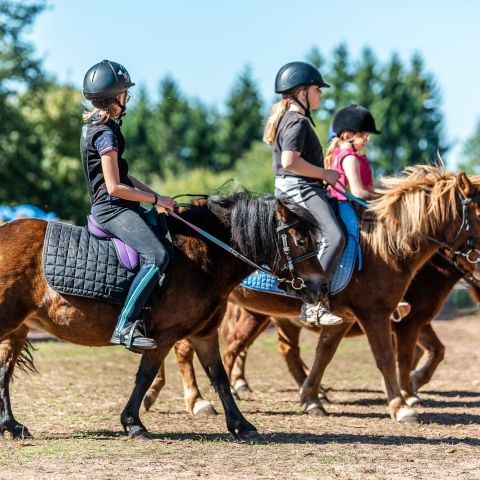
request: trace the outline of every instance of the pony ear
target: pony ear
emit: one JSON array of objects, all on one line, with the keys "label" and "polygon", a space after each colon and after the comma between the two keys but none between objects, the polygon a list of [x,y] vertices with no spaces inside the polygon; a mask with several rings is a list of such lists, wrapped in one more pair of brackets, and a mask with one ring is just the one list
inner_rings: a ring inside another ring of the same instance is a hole
[{"label": "pony ear", "polygon": [[457,176],[457,184],[460,189],[461,193],[466,197],[468,197],[472,196],[473,192],[473,186],[470,180],[466,174],[464,173],[466,172],[460,172]]},{"label": "pony ear", "polygon": [[291,217],[291,213],[287,206],[280,200],[277,200],[276,204],[277,218],[282,222],[286,224],[289,223],[289,218]]},{"label": "pony ear", "polygon": [[212,196],[208,198],[207,204],[209,209],[222,223],[229,224],[231,214],[230,209],[232,205],[232,201],[228,197],[218,196]]}]

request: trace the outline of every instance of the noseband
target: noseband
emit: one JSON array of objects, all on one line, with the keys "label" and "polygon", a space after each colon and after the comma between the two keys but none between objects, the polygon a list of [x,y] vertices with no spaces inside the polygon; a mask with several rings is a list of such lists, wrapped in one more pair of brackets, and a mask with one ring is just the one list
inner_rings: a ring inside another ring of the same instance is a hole
[{"label": "noseband", "polygon": [[[471,203],[478,203],[480,200],[480,194],[477,194],[470,197],[465,197],[459,192],[459,198],[462,209],[462,222],[454,239],[449,244],[433,238],[425,234],[421,235],[453,253],[454,257],[461,256],[465,258],[469,263],[473,264],[480,263],[480,251],[476,246],[480,243],[480,239],[473,237],[469,212],[469,207]],[[462,250],[458,250],[453,246],[458,240],[460,236],[464,231],[468,234],[466,245],[468,249],[466,252]]]},{"label": "noseband", "polygon": [[279,220],[279,225],[277,228],[277,235],[281,243],[284,256],[286,260],[284,264],[280,268],[280,272],[288,271],[291,279],[283,278],[278,278],[278,283],[288,283],[293,289],[298,290],[302,289],[306,286],[303,278],[296,275],[294,265],[295,265],[318,255],[318,250],[313,250],[302,255],[294,257],[290,256],[290,247],[288,241],[288,234],[286,233],[288,229],[298,224],[300,220],[296,219],[288,224],[286,224]]}]

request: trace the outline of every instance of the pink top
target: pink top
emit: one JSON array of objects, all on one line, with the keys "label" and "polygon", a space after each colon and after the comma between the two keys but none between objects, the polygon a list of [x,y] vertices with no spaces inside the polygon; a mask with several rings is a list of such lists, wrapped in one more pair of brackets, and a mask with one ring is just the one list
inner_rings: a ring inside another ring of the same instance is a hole
[{"label": "pink top", "polygon": [[[343,183],[348,188],[348,181],[343,168],[343,160],[347,155],[352,155],[358,159],[359,163],[361,180],[363,187],[367,189],[373,187],[373,178],[369,160],[366,156],[359,153],[352,148],[336,148],[333,153],[331,169],[338,171],[340,174],[339,181]],[[346,200],[345,196],[331,188],[329,190],[331,197],[341,200]],[[338,186],[339,189],[342,190],[342,186]]]}]

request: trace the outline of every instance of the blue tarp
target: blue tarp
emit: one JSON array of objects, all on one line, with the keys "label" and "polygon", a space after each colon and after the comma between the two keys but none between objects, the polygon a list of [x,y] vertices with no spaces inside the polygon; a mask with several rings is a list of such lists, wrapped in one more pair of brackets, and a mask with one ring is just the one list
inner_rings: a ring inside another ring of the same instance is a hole
[{"label": "blue tarp", "polygon": [[0,205],[0,223],[9,221],[21,218],[38,218],[48,220],[55,220],[59,217],[53,212],[46,212],[34,205],[28,204],[22,204],[17,206],[12,207]]}]

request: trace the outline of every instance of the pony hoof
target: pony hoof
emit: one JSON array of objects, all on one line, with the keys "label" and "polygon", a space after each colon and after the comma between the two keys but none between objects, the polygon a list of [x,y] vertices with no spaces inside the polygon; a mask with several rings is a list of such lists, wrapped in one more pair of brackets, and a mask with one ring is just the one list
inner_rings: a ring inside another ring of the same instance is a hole
[{"label": "pony hoof", "polygon": [[303,405],[304,414],[305,413],[312,416],[316,416],[323,417],[328,416],[328,414],[320,402],[316,401]]},{"label": "pony hoof", "polygon": [[238,379],[235,383],[233,387],[236,392],[253,392],[245,379]]},{"label": "pony hoof", "polygon": [[212,416],[217,415],[217,412],[213,405],[210,401],[202,399],[195,402],[192,412],[194,416],[203,415],[208,416]]},{"label": "pony hoof", "polygon": [[417,413],[413,408],[406,406],[402,406],[398,411],[396,415],[396,420],[400,423],[410,423],[414,424],[419,422],[418,414]]},{"label": "pony hoof", "polygon": [[149,439],[151,438],[149,433],[145,428],[138,426],[133,426],[128,429],[128,437],[131,439]]},{"label": "pony hoof", "polygon": [[409,407],[417,406],[415,405],[420,405],[421,401],[421,400],[418,396],[414,395],[405,399],[406,403]]},{"label": "pony hoof", "polygon": [[257,442],[261,439],[261,435],[255,430],[249,430],[242,432],[238,432],[238,439],[242,441],[243,442],[253,443]]},{"label": "pony hoof", "polygon": [[418,382],[419,384],[418,379],[416,371],[414,371],[410,373],[410,382],[412,390],[412,391],[416,393],[418,391],[419,387]]},{"label": "pony hoof", "polygon": [[145,410],[148,412],[154,403],[155,401],[155,399],[148,395],[147,394],[144,398],[143,403]]},{"label": "pony hoof", "polygon": [[318,397],[320,401],[324,402],[331,403],[331,401],[329,397],[328,396],[326,391],[322,389],[323,390],[320,390]]},{"label": "pony hoof", "polygon": [[11,438],[9,439],[21,441],[24,440],[29,440],[33,439],[33,437],[27,428],[22,425],[16,425],[12,428],[9,428],[4,430],[0,430],[0,432],[6,435]]},{"label": "pony hoof", "polygon": [[234,387],[232,385],[230,389],[232,395],[235,400],[240,401],[241,399],[238,393]]}]

